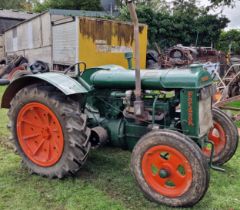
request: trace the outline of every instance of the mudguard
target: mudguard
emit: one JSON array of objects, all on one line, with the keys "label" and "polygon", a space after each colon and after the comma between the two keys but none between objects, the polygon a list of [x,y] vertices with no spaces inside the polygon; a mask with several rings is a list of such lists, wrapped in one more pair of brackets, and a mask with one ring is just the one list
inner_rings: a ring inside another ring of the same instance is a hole
[{"label": "mudguard", "polygon": [[85,85],[84,81],[81,82],[81,78],[77,81],[70,77],[64,74],[60,73],[54,73],[50,72],[52,73],[37,74],[33,75],[28,75],[15,80],[8,86],[2,98],[1,107],[4,108],[8,108],[10,107],[10,103],[12,99],[19,90],[27,86],[37,83],[45,82],[49,84],[50,84],[58,89],[63,93],[66,95],[82,94],[90,92],[89,91],[89,87]]}]

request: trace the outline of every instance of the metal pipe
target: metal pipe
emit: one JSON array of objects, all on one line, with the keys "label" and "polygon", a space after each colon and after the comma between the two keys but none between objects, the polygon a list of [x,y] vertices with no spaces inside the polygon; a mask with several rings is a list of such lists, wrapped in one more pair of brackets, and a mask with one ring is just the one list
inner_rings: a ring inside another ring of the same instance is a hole
[{"label": "metal pipe", "polygon": [[127,3],[132,21],[134,25],[134,33],[135,51],[135,67],[136,65],[135,72],[135,96],[136,100],[134,102],[134,112],[135,116],[142,118],[144,115],[144,103],[141,98],[141,92],[142,94],[141,85],[140,66],[140,50],[139,31],[139,24],[135,6],[132,0],[127,0]]},{"label": "metal pipe", "polygon": [[141,86],[140,69],[140,49],[139,32],[139,24],[135,6],[132,0],[127,0],[128,7],[132,21],[134,25],[134,32],[135,50],[135,66],[136,64],[135,72],[136,82],[135,86],[136,86],[135,92],[136,100],[139,101],[141,100]]}]

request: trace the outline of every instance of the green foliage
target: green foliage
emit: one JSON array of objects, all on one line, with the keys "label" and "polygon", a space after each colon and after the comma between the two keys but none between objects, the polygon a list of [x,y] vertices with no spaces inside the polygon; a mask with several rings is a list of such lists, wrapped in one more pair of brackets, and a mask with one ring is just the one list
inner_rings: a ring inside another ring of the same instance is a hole
[{"label": "green foliage", "polygon": [[[7,110],[5,109],[0,109],[0,138],[2,137],[6,138],[9,134],[9,132],[7,128],[8,119],[7,114]],[[0,87],[0,101],[1,103],[2,96],[6,88],[1,86]]]},{"label": "green foliage", "polygon": [[0,8],[3,9],[7,9],[22,10],[31,10],[31,4],[26,0],[0,0]]},{"label": "green foliage", "polygon": [[[149,27],[149,43],[151,47],[155,41],[162,47],[160,48],[166,48],[178,44],[188,45],[195,44],[198,35],[198,46],[200,45],[209,46],[217,41],[220,35],[222,29],[224,29],[229,21],[226,17],[220,17],[216,15],[212,15],[208,14],[205,8],[197,8],[195,0],[185,2],[184,0],[181,5],[178,0],[174,5],[172,13],[169,9],[156,10],[151,6],[143,4],[139,4],[137,7],[137,12],[139,17],[139,21],[148,25]],[[120,12],[121,14],[119,18],[123,20],[130,20],[130,18],[127,7],[123,7]]]},{"label": "green foliage", "polygon": [[227,52],[229,51],[229,48],[231,48],[231,52],[234,54],[240,54],[240,30],[234,29],[227,31],[223,31],[220,36],[220,38],[218,44],[218,49]]},{"label": "green foliage", "polygon": [[77,0],[79,1],[73,0],[46,0],[42,3],[38,0],[32,0],[33,6],[33,10],[36,12],[41,12],[50,8],[61,9],[83,10],[85,10],[98,11],[102,9],[100,4],[100,0]]},{"label": "green foliage", "polygon": [[226,6],[233,6],[234,4],[237,0],[210,0],[211,4],[212,2],[212,7],[217,7],[225,5]]}]

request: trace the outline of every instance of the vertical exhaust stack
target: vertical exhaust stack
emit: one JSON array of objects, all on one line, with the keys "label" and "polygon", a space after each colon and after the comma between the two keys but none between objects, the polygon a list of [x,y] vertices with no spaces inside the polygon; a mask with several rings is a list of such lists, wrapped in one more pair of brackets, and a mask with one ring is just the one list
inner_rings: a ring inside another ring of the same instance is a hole
[{"label": "vertical exhaust stack", "polygon": [[142,94],[141,93],[141,85],[140,66],[140,50],[139,31],[139,25],[138,18],[136,12],[135,6],[133,2],[133,0],[127,0],[127,3],[131,18],[134,25],[134,33],[135,51],[135,66],[136,64],[135,73],[135,95],[136,99],[134,102],[134,111],[135,115],[139,117],[143,117],[144,113],[144,103],[141,98]]}]

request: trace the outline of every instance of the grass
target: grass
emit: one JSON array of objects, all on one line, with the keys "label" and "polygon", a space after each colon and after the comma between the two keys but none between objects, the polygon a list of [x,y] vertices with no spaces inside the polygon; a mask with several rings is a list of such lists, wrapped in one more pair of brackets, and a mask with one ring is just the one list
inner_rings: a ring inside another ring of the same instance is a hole
[{"label": "grass", "polygon": [[[7,111],[6,109],[0,109],[0,137],[5,137],[5,139],[8,135],[9,137],[9,132],[6,125],[7,125],[8,122]],[[1,99],[5,89],[5,87],[1,86],[0,87],[0,99]]]},{"label": "grass", "polygon": [[[131,154],[130,152],[119,149],[107,147],[92,151],[85,165],[77,177],[60,180],[52,180],[29,174],[21,165],[21,159],[10,150],[5,147],[0,145],[0,209],[16,209],[21,210],[30,209],[43,210],[47,209],[60,210],[83,209],[105,210],[110,209],[134,209],[132,210],[151,209],[168,210],[172,209],[151,202],[144,198],[141,192],[136,185],[130,173],[129,165]],[[204,198],[192,209],[196,210],[205,209],[233,209],[235,210],[240,209],[240,178],[239,180],[240,169],[239,165],[240,161],[240,150],[238,149],[237,154],[224,166],[226,172],[222,173],[211,170],[211,180],[209,189]],[[0,138],[5,138],[9,135],[7,129],[5,128],[7,123],[6,110],[0,110],[1,135]],[[0,94],[4,89],[0,87]]]}]

